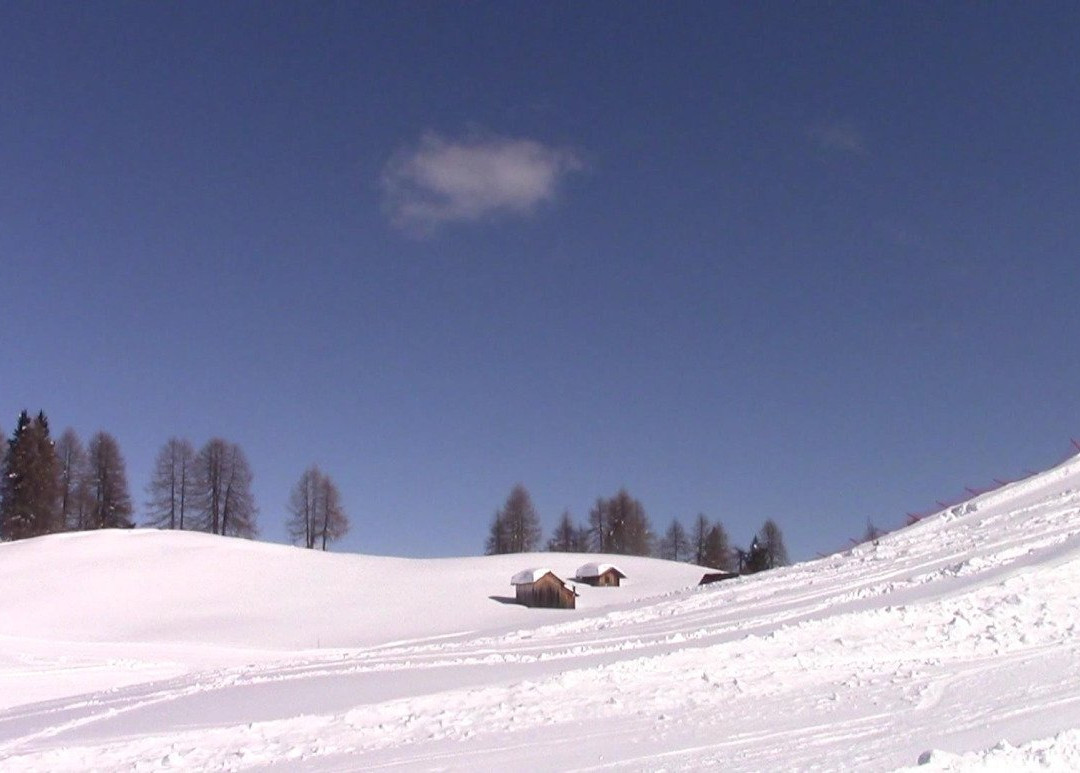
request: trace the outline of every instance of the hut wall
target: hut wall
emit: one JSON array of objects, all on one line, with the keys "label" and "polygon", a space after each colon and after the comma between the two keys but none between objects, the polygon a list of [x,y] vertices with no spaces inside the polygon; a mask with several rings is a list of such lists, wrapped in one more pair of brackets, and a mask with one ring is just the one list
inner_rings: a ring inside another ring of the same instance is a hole
[{"label": "hut wall", "polygon": [[561,608],[573,609],[576,605],[573,591],[566,587],[550,576],[546,576],[535,583],[516,585],[516,598],[519,603],[532,607]]},{"label": "hut wall", "polygon": [[599,576],[597,584],[599,586],[619,586],[619,575],[612,570],[608,570]]}]

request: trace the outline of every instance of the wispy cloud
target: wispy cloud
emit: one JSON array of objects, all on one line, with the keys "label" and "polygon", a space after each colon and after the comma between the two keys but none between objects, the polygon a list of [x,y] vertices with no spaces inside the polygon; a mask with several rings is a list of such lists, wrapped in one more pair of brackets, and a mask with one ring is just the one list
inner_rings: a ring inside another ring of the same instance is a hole
[{"label": "wispy cloud", "polygon": [[583,168],[579,156],[568,149],[550,147],[533,140],[486,136],[453,141],[434,133],[426,133],[416,146],[400,151],[384,168],[381,180],[385,211],[396,226],[415,232],[428,233],[444,223],[478,220],[490,216],[510,214],[529,214],[540,204],[553,199],[561,180],[569,173]]},{"label": "wispy cloud", "polygon": [[818,123],[810,129],[810,137],[819,147],[825,150],[864,157],[869,155],[869,150],[864,135],[857,128],[850,124],[842,122]]}]

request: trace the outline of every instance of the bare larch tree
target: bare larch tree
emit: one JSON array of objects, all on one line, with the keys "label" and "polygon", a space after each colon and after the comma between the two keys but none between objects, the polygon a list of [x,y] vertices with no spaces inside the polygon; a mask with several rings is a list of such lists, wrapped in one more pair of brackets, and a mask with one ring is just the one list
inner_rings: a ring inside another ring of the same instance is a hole
[{"label": "bare larch tree", "polygon": [[690,542],[684,527],[678,519],[673,519],[660,544],[660,558],[676,561],[682,561],[690,555]]},{"label": "bare larch tree", "polygon": [[598,552],[635,555],[650,555],[654,538],[648,517],[641,503],[630,495],[625,489],[621,489],[610,499],[599,499],[590,514],[590,524],[595,546]]},{"label": "bare larch tree", "polygon": [[205,444],[196,457],[195,463],[197,520],[198,528],[217,534],[250,538],[257,534],[257,510],[251,490],[252,474],[245,455],[239,446],[219,438],[213,438]]},{"label": "bare larch tree", "polygon": [[343,536],[348,531],[349,521],[342,505],[340,493],[334,481],[316,466],[312,466],[304,472],[290,494],[287,528],[295,544],[301,544],[307,548],[319,548],[325,551],[329,543]]},{"label": "bare larch tree", "polygon": [[575,524],[569,510],[564,510],[559,522],[547,544],[547,551],[552,552],[588,552],[588,530]]},{"label": "bare larch tree", "polygon": [[773,519],[767,519],[758,535],[760,543],[765,553],[767,568],[771,569],[788,565],[790,561],[780,528]]},{"label": "bare larch tree", "polygon": [[146,505],[146,524],[160,528],[177,529],[191,528],[190,516],[196,491],[195,460],[195,451],[189,440],[172,436],[162,447],[156,459],[150,482],[147,488],[148,498]]},{"label": "bare larch tree", "polygon": [[91,500],[90,473],[86,451],[76,432],[70,426],[62,434],[55,446],[59,472],[60,516],[65,530],[82,530],[88,528]]},{"label": "bare larch tree", "polygon": [[538,516],[528,492],[522,484],[518,483],[513,487],[502,509],[497,512],[493,521],[486,545],[486,553],[491,554],[529,552],[539,549],[541,537],[541,531]]},{"label": "bare larch tree", "polygon": [[690,540],[691,560],[696,564],[700,566],[708,566],[707,562],[707,541],[711,526],[707,518],[703,513],[698,513],[691,531]]},{"label": "bare larch tree", "polygon": [[729,538],[725,529],[722,524],[718,522],[709,529],[706,539],[703,561],[701,565],[729,572],[732,568],[732,553]]},{"label": "bare larch tree", "polygon": [[88,528],[127,528],[131,526],[132,505],[126,478],[125,464],[117,442],[111,434],[99,431],[90,440],[87,451],[91,499]]}]

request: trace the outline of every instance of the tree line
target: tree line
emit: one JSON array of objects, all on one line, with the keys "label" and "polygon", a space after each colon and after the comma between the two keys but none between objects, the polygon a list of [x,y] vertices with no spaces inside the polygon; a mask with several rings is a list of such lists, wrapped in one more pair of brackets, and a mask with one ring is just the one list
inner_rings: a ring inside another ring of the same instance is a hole
[{"label": "tree line", "polygon": [[[744,574],[787,565],[790,561],[779,526],[768,518],[747,549],[732,546],[722,522],[711,523],[703,513],[697,516],[689,533],[678,519],[674,519],[661,538],[656,538],[644,507],[623,488],[612,496],[598,498],[590,509],[586,524],[576,523],[568,510],[563,512],[544,548],[551,552],[588,552],[659,557]],[[485,544],[485,553],[489,555],[540,551],[543,543],[539,516],[525,487],[519,483],[514,486],[502,507],[493,516]]]},{"label": "tree line", "polygon": [[[134,510],[127,480],[125,463],[116,439],[108,432],[96,432],[85,446],[72,428],[66,429],[54,443],[47,418],[42,410],[33,418],[24,409],[9,440],[0,447],[0,540],[9,541],[68,531],[135,527]],[[215,436],[197,450],[188,439],[172,437],[162,446],[151,472],[142,525],[164,529],[188,530],[253,539],[258,533],[258,511],[252,491],[253,473],[241,446]],[[324,550],[348,531],[349,523],[335,482],[315,465],[305,471],[291,492],[287,508],[286,527],[295,544]]]}]

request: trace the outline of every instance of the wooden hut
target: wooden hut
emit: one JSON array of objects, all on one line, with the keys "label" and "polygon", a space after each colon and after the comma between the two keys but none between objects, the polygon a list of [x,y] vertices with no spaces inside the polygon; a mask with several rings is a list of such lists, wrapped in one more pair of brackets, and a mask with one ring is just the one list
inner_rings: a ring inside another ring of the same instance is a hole
[{"label": "wooden hut", "polygon": [[728,572],[714,572],[710,573],[705,573],[698,585],[706,585],[721,581],[738,577],[740,574]]},{"label": "wooden hut", "polygon": [[593,586],[602,587],[619,587],[621,579],[627,578],[618,568],[611,564],[591,562],[578,567],[574,580]]},{"label": "wooden hut", "polygon": [[529,607],[537,607],[571,609],[576,607],[576,591],[569,587],[548,568],[535,568],[522,571],[513,576],[511,583],[516,588],[516,598],[519,603]]}]

